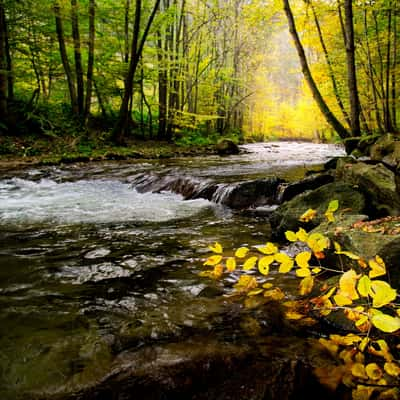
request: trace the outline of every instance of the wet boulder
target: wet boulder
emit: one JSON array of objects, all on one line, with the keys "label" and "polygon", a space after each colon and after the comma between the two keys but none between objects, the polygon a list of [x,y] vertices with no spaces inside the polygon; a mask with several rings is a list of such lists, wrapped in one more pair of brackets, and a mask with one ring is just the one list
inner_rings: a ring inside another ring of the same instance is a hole
[{"label": "wet boulder", "polygon": [[240,149],[236,143],[229,139],[223,139],[217,143],[216,148],[217,153],[222,156],[223,155],[235,155],[240,153]]},{"label": "wet boulder", "polygon": [[279,185],[283,182],[281,179],[274,177],[275,178],[253,180],[239,183],[236,184],[222,185],[217,189],[213,196],[212,200],[219,203],[234,209],[245,209],[251,207],[255,207],[263,205],[275,203]]},{"label": "wet boulder", "polygon": [[334,178],[331,174],[325,174],[316,174],[305,178],[297,182],[287,184],[282,186],[278,198],[278,202],[282,203],[292,199],[295,196],[304,192],[308,190],[312,190],[329,183],[333,182]]},{"label": "wet boulder", "polygon": [[[339,182],[334,182],[322,186],[317,189],[308,191],[298,195],[289,201],[283,204],[276,210],[272,214],[270,219],[273,235],[275,239],[283,239],[285,231],[290,230],[296,230],[302,226],[307,230],[311,230],[320,224],[325,219],[324,214],[331,200],[338,200],[341,209],[347,209],[350,214],[358,214],[362,213],[366,205],[365,199],[363,194],[351,185]],[[306,223],[299,221],[299,217],[310,208],[317,211],[317,216],[312,220]]]},{"label": "wet boulder", "polygon": [[400,266],[399,262],[400,258],[400,217],[387,217],[371,221],[367,221],[367,216],[363,215],[343,215],[331,223],[324,222],[315,228],[314,232],[318,232],[323,234],[339,243],[343,248],[359,256],[368,261],[378,255],[384,260],[390,277],[391,284],[396,288],[400,288]]},{"label": "wet boulder", "polygon": [[357,185],[358,189],[365,194],[372,217],[376,217],[390,215],[398,215],[400,212],[400,197],[397,189],[395,173],[380,163],[376,164],[370,164],[363,162],[351,163],[339,162],[336,171],[336,178],[350,185]]},{"label": "wet boulder", "polygon": [[400,142],[397,137],[389,133],[382,136],[371,146],[370,150],[370,154],[371,160],[380,161],[391,166],[392,167],[397,168],[400,162]]}]

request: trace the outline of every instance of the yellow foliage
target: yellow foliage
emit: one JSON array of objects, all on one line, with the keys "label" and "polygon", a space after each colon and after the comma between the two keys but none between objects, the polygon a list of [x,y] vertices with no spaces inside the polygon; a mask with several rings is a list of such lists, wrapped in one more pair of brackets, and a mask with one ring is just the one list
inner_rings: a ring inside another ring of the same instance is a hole
[{"label": "yellow foliage", "polygon": [[297,265],[301,268],[308,268],[310,267],[308,262],[311,258],[311,253],[307,251],[303,252],[302,252],[296,255],[295,260]]},{"label": "yellow foliage", "polygon": [[299,220],[302,222],[308,222],[315,218],[316,214],[317,216],[317,211],[313,209],[308,209],[307,211],[300,216]]},{"label": "yellow foliage", "polygon": [[369,273],[369,278],[373,278],[387,274],[386,273],[386,267],[384,262],[381,257],[375,255],[375,259],[369,260],[369,262],[368,263],[371,269]]},{"label": "yellow foliage", "polygon": [[387,305],[396,299],[397,295],[396,290],[391,287],[387,282],[378,280],[373,280],[375,281],[371,281],[371,287],[370,294],[373,299],[373,308],[379,308],[383,306]]},{"label": "yellow foliage", "polygon": [[263,247],[258,247],[257,249],[262,253],[267,255],[271,255],[276,253],[278,252],[278,248],[273,243],[269,242]]},{"label": "yellow foliage", "polygon": [[213,246],[209,246],[209,249],[213,252],[219,254],[223,253],[223,248],[220,243],[216,242]]},{"label": "yellow foliage", "polygon": [[313,288],[314,284],[314,279],[312,276],[308,276],[303,279],[302,280],[299,285],[299,294],[302,296],[310,294]]},{"label": "yellow foliage", "polygon": [[246,260],[244,264],[243,265],[243,270],[246,271],[250,270],[254,268],[258,260],[258,258],[254,256]]},{"label": "yellow foliage", "polygon": [[261,274],[266,275],[268,275],[270,266],[275,259],[275,257],[271,255],[270,256],[266,256],[261,258],[258,262],[258,268]]},{"label": "yellow foliage", "polygon": [[238,249],[237,249],[235,253],[235,257],[240,258],[244,258],[247,254],[249,251],[250,250],[246,247],[242,247]]},{"label": "yellow foliage", "polygon": [[205,266],[213,266],[218,264],[222,261],[223,257],[220,255],[215,255],[210,257],[202,264]]},{"label": "yellow foliage", "polygon": [[226,267],[228,272],[232,272],[236,270],[236,259],[232,257],[231,257],[226,260]]}]

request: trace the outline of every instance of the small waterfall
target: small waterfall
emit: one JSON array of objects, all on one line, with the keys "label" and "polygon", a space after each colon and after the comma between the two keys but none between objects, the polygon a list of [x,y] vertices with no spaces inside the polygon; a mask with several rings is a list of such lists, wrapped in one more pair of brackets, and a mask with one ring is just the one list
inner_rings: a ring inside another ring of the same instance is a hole
[{"label": "small waterfall", "polygon": [[214,203],[222,204],[226,205],[227,201],[230,197],[231,193],[232,193],[236,186],[235,184],[221,184],[219,185],[218,185],[215,191],[212,196],[211,201],[216,202]]}]

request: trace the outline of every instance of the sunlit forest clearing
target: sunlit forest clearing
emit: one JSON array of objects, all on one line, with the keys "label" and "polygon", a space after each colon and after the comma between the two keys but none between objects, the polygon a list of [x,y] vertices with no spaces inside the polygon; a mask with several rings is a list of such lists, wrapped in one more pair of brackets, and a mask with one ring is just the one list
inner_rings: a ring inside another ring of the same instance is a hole
[{"label": "sunlit forest clearing", "polygon": [[258,141],[283,138],[300,138],[310,140],[346,140],[348,151],[387,132],[396,132],[398,100],[398,10],[396,1],[361,2],[295,1],[233,0],[193,0],[119,1],[95,0],[47,1],[42,2],[1,0],[0,5],[0,128],[2,132],[2,153],[13,152],[14,137],[38,135],[40,140],[57,142],[57,137],[73,137],[73,148],[81,151],[99,141],[108,141],[120,145],[132,138],[167,140],[182,145],[214,143],[224,137],[230,137],[237,141]]}]

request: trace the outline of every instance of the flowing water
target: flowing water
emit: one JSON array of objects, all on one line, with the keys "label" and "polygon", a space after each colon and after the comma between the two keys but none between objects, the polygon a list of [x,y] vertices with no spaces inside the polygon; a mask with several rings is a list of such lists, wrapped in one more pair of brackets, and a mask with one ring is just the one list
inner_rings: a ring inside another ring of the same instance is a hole
[{"label": "flowing water", "polygon": [[218,240],[227,248],[264,243],[269,238],[268,225],[262,217],[249,216],[204,199],[184,200],[180,195],[169,192],[138,193],[132,183],[136,175],[156,173],[187,176],[197,182],[227,183],[276,176],[292,181],[303,177],[306,170],[316,169],[331,157],[344,154],[339,146],[304,143],[275,143],[243,146],[241,155],[221,158],[216,156],[157,161],[110,162],[29,169],[0,172],[0,399],[30,398],[25,393],[55,393],[65,386],[75,388],[97,379],[106,373],[116,355],[126,349],[140,348],[201,332],[229,337],[241,334],[240,329],[226,325],[226,305],[220,297],[235,278],[227,278],[224,283],[211,282],[198,276],[208,244]]}]

